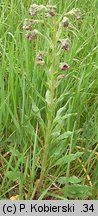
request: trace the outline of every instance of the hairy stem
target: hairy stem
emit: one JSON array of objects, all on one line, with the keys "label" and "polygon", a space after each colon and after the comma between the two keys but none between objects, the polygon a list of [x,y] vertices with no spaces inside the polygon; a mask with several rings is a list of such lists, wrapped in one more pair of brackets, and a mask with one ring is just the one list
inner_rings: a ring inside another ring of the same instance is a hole
[{"label": "hairy stem", "polygon": [[47,118],[46,133],[44,142],[45,144],[44,143],[43,155],[42,166],[40,178],[39,182],[40,186],[43,184],[43,180],[44,180],[47,167],[47,163],[49,150],[50,141],[51,131],[53,119],[54,112],[55,108],[54,104],[55,92],[55,75],[56,59],[56,51],[57,41],[56,36],[57,32],[56,21],[54,17],[53,26],[53,40],[52,57],[51,61],[52,63],[51,68],[52,68],[50,76],[49,85],[50,96],[51,100],[50,98],[50,102],[51,103],[47,104]]}]

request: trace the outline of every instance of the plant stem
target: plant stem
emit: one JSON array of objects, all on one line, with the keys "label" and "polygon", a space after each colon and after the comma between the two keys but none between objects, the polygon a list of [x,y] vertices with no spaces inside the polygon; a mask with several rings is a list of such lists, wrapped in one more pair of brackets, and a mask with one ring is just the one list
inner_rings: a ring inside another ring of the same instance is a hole
[{"label": "plant stem", "polygon": [[39,183],[40,186],[44,185],[43,184],[43,180],[44,180],[47,167],[47,162],[49,150],[50,141],[51,133],[52,124],[53,120],[54,110],[55,109],[54,106],[55,90],[55,74],[56,58],[56,52],[57,40],[56,36],[57,32],[56,21],[54,17],[53,24],[53,41],[52,58],[52,67],[51,67],[52,69],[50,77],[49,83],[50,99],[51,97],[50,102],[51,103],[47,104],[47,121],[46,130],[45,141],[43,153],[43,157],[41,173]]}]

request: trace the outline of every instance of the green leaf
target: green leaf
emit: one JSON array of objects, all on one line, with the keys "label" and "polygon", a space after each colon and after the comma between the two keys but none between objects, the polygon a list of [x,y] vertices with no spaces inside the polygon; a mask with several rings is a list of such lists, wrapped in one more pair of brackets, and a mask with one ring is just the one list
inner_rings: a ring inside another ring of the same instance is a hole
[{"label": "green leaf", "polygon": [[66,182],[74,184],[80,183],[82,180],[82,178],[79,178],[75,176],[72,176],[67,179],[66,177],[61,177],[56,181],[61,184],[65,184]]},{"label": "green leaf", "polygon": [[39,109],[34,101],[32,101],[32,108],[37,119],[38,120],[44,134],[44,122],[41,116],[41,114],[40,109]]},{"label": "green leaf", "polygon": [[10,153],[14,156],[12,157],[18,157],[18,159],[21,155],[19,151],[17,151],[19,150],[12,147],[9,147],[9,149]]},{"label": "green leaf", "polygon": [[72,132],[70,131],[64,132],[64,133],[60,135],[61,131],[59,128],[56,128],[57,130],[58,131],[54,130],[51,135],[52,141],[52,143],[55,143],[56,141],[56,143],[60,141],[64,140],[68,138],[72,135]]},{"label": "green leaf", "polygon": [[76,152],[78,153],[66,155],[59,159],[56,164],[59,165],[63,165],[69,162],[71,162],[75,160],[83,154],[83,152]]},{"label": "green leaf", "polygon": [[62,124],[65,119],[67,119],[72,116],[76,116],[77,114],[78,113],[74,113],[70,114],[67,114],[63,115],[59,116],[61,115],[57,116],[56,117],[53,121],[53,124],[54,126],[59,123],[60,124]]},{"label": "green leaf", "polygon": [[57,117],[61,116],[65,109],[66,109],[67,105],[66,103],[65,106],[61,107],[57,112],[56,117]]},{"label": "green leaf", "polygon": [[72,132],[70,131],[68,131],[64,133],[59,136],[58,139],[59,141],[62,140],[66,139],[72,135]]},{"label": "green leaf", "polygon": [[77,184],[73,185],[70,185],[64,186],[62,190],[61,190],[63,193],[65,197],[73,198],[77,199],[75,198],[83,198],[84,199],[89,197],[92,196],[92,191],[94,189],[90,186],[84,185]]},{"label": "green leaf", "polygon": [[40,110],[39,109],[34,101],[32,101],[32,108],[34,112],[35,113],[36,113],[40,114]]},{"label": "green leaf", "polygon": [[22,177],[23,179],[23,173],[18,171],[17,172],[15,171],[8,171],[6,175],[6,177],[8,177],[11,181],[15,182],[13,181],[16,181]]},{"label": "green leaf", "polygon": [[77,184],[81,182],[83,179],[81,178],[79,178],[75,176],[71,176],[69,179],[69,182],[73,184]]},{"label": "green leaf", "polygon": [[47,89],[46,96],[46,101],[48,105],[51,103],[51,92],[48,90]]}]

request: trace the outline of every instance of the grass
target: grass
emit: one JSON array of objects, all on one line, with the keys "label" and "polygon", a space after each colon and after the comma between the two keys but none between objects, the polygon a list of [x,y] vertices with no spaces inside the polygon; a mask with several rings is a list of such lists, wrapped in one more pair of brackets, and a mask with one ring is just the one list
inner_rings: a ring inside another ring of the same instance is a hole
[{"label": "grass", "polygon": [[[57,5],[58,19],[64,14],[74,8],[80,8],[82,15],[81,19],[77,20],[72,16],[68,16],[73,27],[62,31],[60,35],[61,38],[69,37],[71,41],[71,49],[67,52],[61,50],[57,57],[57,51],[59,46],[56,37],[58,29],[59,23],[55,17],[49,18],[42,16],[43,22],[36,25],[37,30],[41,33],[38,37],[30,42],[25,36],[25,32],[23,28],[24,19],[28,17],[28,11],[31,1],[23,0],[13,1],[1,0],[0,9],[1,18],[0,29],[0,150],[0,179],[1,183],[0,194],[0,199],[9,199],[13,196],[19,195],[18,199],[98,199],[98,81],[97,77],[98,73],[98,21],[97,8],[98,10],[97,0],[92,1],[88,0],[85,3],[84,0],[79,1],[75,0],[63,1],[35,1],[39,4],[53,3]],[[36,65],[36,56],[39,50],[45,51],[45,65]],[[63,72],[67,77],[58,80],[58,75],[63,74],[59,67],[59,63],[66,61],[70,67],[69,70]],[[49,73],[51,67],[52,73]],[[52,48],[49,47],[52,43]]]}]

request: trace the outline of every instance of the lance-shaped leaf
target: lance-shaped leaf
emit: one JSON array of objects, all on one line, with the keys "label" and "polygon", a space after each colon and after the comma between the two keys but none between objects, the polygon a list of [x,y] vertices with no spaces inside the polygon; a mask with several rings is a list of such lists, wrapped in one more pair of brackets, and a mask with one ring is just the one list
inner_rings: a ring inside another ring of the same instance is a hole
[{"label": "lance-shaped leaf", "polygon": [[76,152],[78,153],[66,155],[59,159],[56,164],[59,165],[63,165],[69,163],[67,162],[71,162],[82,156],[83,152]]}]

